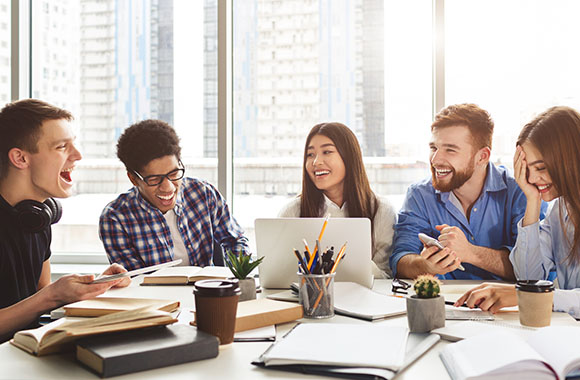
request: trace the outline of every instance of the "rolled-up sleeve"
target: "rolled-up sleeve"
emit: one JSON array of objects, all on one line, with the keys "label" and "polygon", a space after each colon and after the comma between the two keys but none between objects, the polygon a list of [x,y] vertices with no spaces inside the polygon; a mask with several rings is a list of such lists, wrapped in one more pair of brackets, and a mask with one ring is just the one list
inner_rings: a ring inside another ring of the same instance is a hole
[{"label": "rolled-up sleeve", "polygon": [[431,227],[426,214],[423,211],[425,207],[418,191],[414,191],[414,187],[410,187],[407,192],[403,205],[399,213],[397,222],[395,226],[395,230],[393,248],[393,253],[389,259],[389,263],[394,277],[397,277],[397,266],[400,259],[409,254],[417,254],[421,252],[422,248],[422,244],[416,235],[421,232],[429,231]]}]

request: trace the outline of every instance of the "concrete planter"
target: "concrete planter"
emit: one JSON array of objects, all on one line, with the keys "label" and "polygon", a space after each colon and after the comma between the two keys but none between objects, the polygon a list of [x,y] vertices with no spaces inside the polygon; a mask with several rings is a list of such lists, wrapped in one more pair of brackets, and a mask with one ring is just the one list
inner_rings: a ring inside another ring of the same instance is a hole
[{"label": "concrete planter", "polygon": [[239,297],[239,302],[256,299],[256,284],[254,278],[248,278],[240,280],[239,281],[239,285],[241,292],[240,299]]},{"label": "concrete planter", "polygon": [[407,315],[409,328],[411,332],[422,333],[428,332],[434,329],[445,326],[445,304],[444,297],[440,296],[433,298],[419,298],[416,296],[412,296],[406,299]]}]

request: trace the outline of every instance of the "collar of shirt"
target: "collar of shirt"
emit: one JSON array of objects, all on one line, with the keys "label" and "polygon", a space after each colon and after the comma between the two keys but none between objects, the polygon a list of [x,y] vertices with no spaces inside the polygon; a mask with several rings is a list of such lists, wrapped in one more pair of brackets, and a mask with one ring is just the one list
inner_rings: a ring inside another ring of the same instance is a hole
[{"label": "collar of shirt", "polygon": [[[502,179],[502,174],[493,163],[489,163],[488,165],[486,177],[480,197],[478,199],[485,193],[492,192],[498,192],[507,189],[507,185]],[[437,194],[440,201],[445,203],[449,200],[450,192],[442,192],[436,189],[435,188],[435,193]]]},{"label": "collar of shirt", "polygon": [[323,215],[320,216],[325,217],[328,213],[332,217],[348,217],[348,211],[347,206],[345,201],[342,206],[343,207],[340,207],[326,196],[326,195],[323,194],[324,198],[325,209]]}]

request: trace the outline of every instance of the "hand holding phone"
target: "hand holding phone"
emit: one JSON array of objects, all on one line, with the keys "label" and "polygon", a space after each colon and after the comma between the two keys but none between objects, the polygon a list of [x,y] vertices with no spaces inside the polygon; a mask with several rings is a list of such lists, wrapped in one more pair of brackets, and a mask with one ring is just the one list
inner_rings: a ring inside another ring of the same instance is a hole
[{"label": "hand holding phone", "polygon": [[[439,248],[440,249],[444,249],[444,247],[438,240],[423,233],[419,233],[418,236],[421,242],[422,242],[428,247],[435,246]],[[465,271],[465,268],[460,264],[458,267],[459,270],[464,271]]]}]

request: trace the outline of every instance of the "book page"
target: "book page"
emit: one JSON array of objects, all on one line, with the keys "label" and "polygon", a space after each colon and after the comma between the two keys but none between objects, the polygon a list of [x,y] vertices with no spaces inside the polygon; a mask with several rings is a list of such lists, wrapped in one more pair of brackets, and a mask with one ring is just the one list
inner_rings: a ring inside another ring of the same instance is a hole
[{"label": "book page", "polygon": [[527,338],[528,343],[547,361],[558,374],[562,380],[569,372],[580,367],[580,350],[571,348],[577,346],[580,341],[580,329],[576,326],[550,326],[538,330],[534,334]]},{"label": "book page", "polygon": [[334,303],[335,311],[340,312],[347,315],[356,316],[370,320],[384,318],[390,316],[406,313],[406,300],[402,298],[380,294],[373,291],[356,283],[350,282],[335,282],[334,287]]},{"label": "book page", "polygon": [[64,306],[66,316],[98,316],[114,312],[137,309],[137,308],[148,307],[166,311],[172,311],[179,306],[179,301],[138,298],[116,297],[97,297],[92,299],[80,301]]},{"label": "book page", "polygon": [[512,373],[520,371],[529,371],[543,373],[549,373],[541,355],[534,350],[524,339],[508,331],[498,331],[475,336],[447,346],[443,350],[441,354],[443,360],[450,373],[454,374],[453,378],[468,378],[480,376],[507,372]]},{"label": "book page", "polygon": [[201,268],[201,269],[196,275],[196,276],[200,276],[215,277],[224,278],[233,277],[233,273],[231,271],[228,267],[216,266],[208,266]]},{"label": "book page", "polygon": [[16,333],[15,338],[20,335],[26,335],[32,337],[36,342],[40,342],[45,335],[53,330],[58,328],[66,322],[67,322],[66,318],[62,318],[38,328],[35,329],[23,330]]},{"label": "book page", "polygon": [[193,276],[200,272],[204,268],[196,266],[175,266],[177,267],[164,268],[157,271],[145,277],[147,278],[152,277],[180,276],[184,276],[188,277]]},{"label": "book page", "polygon": [[317,364],[334,365],[350,367],[364,367],[387,368],[395,371],[402,367],[409,330],[405,327],[369,324],[309,323],[298,325],[279,342],[263,355],[263,359],[266,365],[295,364]]}]

